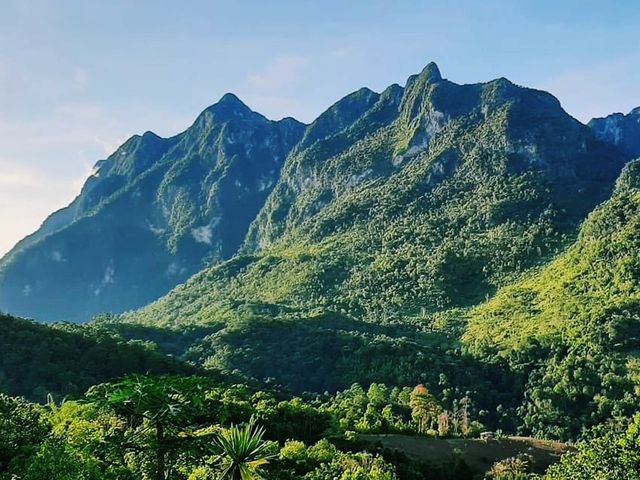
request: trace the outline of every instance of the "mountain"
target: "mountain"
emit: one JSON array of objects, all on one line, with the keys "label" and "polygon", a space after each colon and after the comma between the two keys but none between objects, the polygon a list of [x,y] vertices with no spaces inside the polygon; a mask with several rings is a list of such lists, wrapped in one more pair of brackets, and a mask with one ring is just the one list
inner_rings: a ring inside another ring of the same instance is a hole
[{"label": "mountain", "polygon": [[636,158],[640,157],[640,107],[637,107],[626,115],[619,113],[615,113],[603,118],[595,118],[590,121],[588,125],[593,129],[599,139],[610,143],[617,146],[626,154],[632,157]]},{"label": "mountain", "polygon": [[[503,78],[483,84],[459,85],[442,78],[435,64],[430,64],[418,75],[410,77],[404,89],[394,84],[379,95],[363,89],[338,102],[308,127],[301,143],[293,149],[282,169],[281,177],[251,227],[240,256],[202,272],[131,319],[168,324],[218,321],[234,316],[240,305],[262,305],[267,309],[330,309],[363,318],[409,316],[477,303],[526,269],[545,261],[566,245],[590,210],[608,197],[625,159],[595,138],[591,130],[566,114],[551,94],[520,87]],[[313,133],[337,118],[343,129],[329,136]],[[359,110],[352,115],[344,114],[357,99]]]},{"label": "mountain", "polygon": [[[178,330],[201,324],[213,329],[179,354],[192,362],[284,385],[297,392],[342,389],[356,382],[382,382],[392,385],[426,384],[438,394],[460,399],[468,391],[486,415],[482,422],[512,430],[521,425],[515,411],[521,406],[527,370],[511,368],[506,359],[473,350],[462,338],[466,328],[467,311],[563,252],[575,239],[581,223],[597,205],[609,198],[627,156],[596,138],[592,130],[570,117],[551,94],[518,86],[502,78],[483,84],[459,85],[443,78],[433,63],[409,79],[404,87],[393,85],[379,94],[362,89],[342,99],[310,125],[285,162],[279,180],[253,224],[237,257],[207,268],[144,309],[120,316],[120,323]],[[327,136],[327,124],[339,131]]]},{"label": "mountain", "polygon": [[640,388],[640,242],[640,161],[634,161],[625,168],[612,198],[594,211],[585,222],[575,243],[549,264],[499,291],[492,299],[470,311],[464,341],[479,357],[507,359],[513,369],[522,371],[527,379],[524,402],[520,412],[530,431],[545,432],[543,426],[565,424],[563,428],[556,426],[554,435],[570,437],[586,427],[616,416],[631,415],[640,408],[636,393]]},{"label": "mountain", "polygon": [[45,321],[66,320],[82,322],[101,312],[119,312],[142,306],[156,299],[207,265],[231,257],[242,243],[248,229],[279,177],[282,165],[289,151],[302,137],[304,125],[290,118],[274,122],[251,110],[232,94],[227,94],[216,104],[206,109],[186,131],[172,138],[164,139],[150,132],[130,138],[106,160],[98,162],[78,197],[67,207],[51,215],[37,232],[22,241],[0,261],[0,310]]}]

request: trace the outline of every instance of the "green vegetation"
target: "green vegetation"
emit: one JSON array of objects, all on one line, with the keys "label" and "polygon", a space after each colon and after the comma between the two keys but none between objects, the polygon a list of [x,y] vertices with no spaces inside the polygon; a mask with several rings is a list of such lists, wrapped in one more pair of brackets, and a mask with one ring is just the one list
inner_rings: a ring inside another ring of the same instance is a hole
[{"label": "green vegetation", "polygon": [[590,440],[579,443],[575,452],[570,453],[563,457],[560,463],[551,467],[545,476],[543,480],[580,480],[605,479],[640,480],[640,452],[638,448],[640,444],[640,417],[636,416],[630,424],[626,432],[618,433],[614,431],[608,431]]},{"label": "green vegetation", "polygon": [[[592,356],[566,354],[573,340],[549,345],[535,338],[504,356],[493,347],[508,330],[481,319],[475,306],[518,281],[532,269],[541,268],[575,242],[580,223],[597,204],[609,196],[624,160],[563,111],[549,94],[519,87],[503,79],[484,84],[460,86],[442,79],[433,64],[402,87],[392,87],[377,97],[363,90],[344,102],[362,101],[368,107],[358,119],[344,117],[343,130],[297,146],[286,162],[279,181],[253,225],[240,255],[206,269],[146,308],[111,320],[117,330],[126,325],[175,331],[207,327],[213,330],[177,353],[196,364],[299,392],[336,391],[356,382],[401,385],[422,383],[444,401],[449,412],[466,396],[485,425],[507,431],[566,439],[575,438],[583,429],[613,416],[630,415],[636,407],[625,363],[594,351]],[[535,320],[514,329],[525,336],[545,322]],[[476,329],[485,329],[490,346],[483,348]],[[329,120],[342,112],[340,102],[327,113]],[[600,382],[606,390],[594,399]],[[309,132],[326,120],[321,117]]]},{"label": "green vegetation", "polygon": [[[566,450],[564,445],[516,435],[577,442],[577,449],[549,469],[544,478],[639,478],[638,439],[640,399],[640,160],[626,165],[629,153],[609,144],[606,124],[592,131],[566,114],[553,96],[499,79],[485,84],[458,85],[443,79],[433,63],[401,87],[394,85],[379,94],[364,88],[342,99],[306,128],[290,119],[270,123],[230,95],[204,112],[187,132],[166,141],[150,134],[132,139],[100,166],[71,207],[55,214],[0,263],[0,306],[80,319],[102,310],[120,311],[157,300],[141,310],[98,316],[88,325],[42,324],[0,316],[0,390],[39,402],[0,395],[0,480],[103,479],[209,480],[214,478],[294,480],[478,479],[519,480],[536,478]],[[160,299],[156,298],[195,272],[199,272]]]},{"label": "green vegetation", "polygon": [[510,365],[512,370],[521,372],[528,378],[522,404],[518,413],[528,431],[567,439],[576,435],[583,429],[616,416],[629,416],[640,409],[638,398],[640,373],[638,356],[640,279],[638,257],[640,230],[640,163],[634,161],[624,170],[614,196],[594,212],[585,223],[575,244],[547,266],[499,292],[493,299],[471,311],[464,340],[478,356]]},{"label": "green vegetation", "polygon": [[77,397],[92,385],[113,379],[128,373],[170,373],[183,374],[194,372],[195,368],[151,349],[149,344],[137,341],[127,343],[98,328],[85,328],[70,324],[56,324],[47,326],[26,320],[0,315],[0,391],[14,395],[21,395],[38,402],[44,403],[50,393],[56,398]]},{"label": "green vegetation", "polygon": [[[422,420],[415,420],[413,388],[390,389],[383,385],[371,385],[366,392],[358,385],[333,397],[286,398],[280,394],[253,390],[244,385],[223,386],[205,378],[172,376],[151,377],[138,375],[94,387],[82,398],[57,404],[51,401],[43,408],[17,398],[0,395],[0,452],[0,478],[18,478],[26,480],[63,479],[118,479],[153,478],[158,480],[233,479],[271,478],[285,480],[299,478],[319,480],[329,478],[376,480],[409,479],[471,479],[471,473],[461,458],[439,460],[431,458],[425,462],[358,440],[358,433],[386,433],[401,432],[417,435]],[[433,396],[429,402],[438,403]]]}]

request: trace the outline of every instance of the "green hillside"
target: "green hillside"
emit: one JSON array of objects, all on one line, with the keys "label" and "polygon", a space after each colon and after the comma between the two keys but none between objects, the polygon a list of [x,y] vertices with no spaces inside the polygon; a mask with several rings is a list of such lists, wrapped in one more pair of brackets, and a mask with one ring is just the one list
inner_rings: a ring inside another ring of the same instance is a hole
[{"label": "green hillside", "polygon": [[49,326],[0,314],[0,392],[16,395],[21,395],[38,402],[45,403],[49,393],[56,398],[77,397],[85,392],[92,385],[117,378],[130,373],[165,373],[186,374],[196,371],[193,367],[149,349],[148,345],[137,343],[127,343],[98,328],[84,328],[69,324],[56,324]]},{"label": "green hillside", "polygon": [[[571,242],[583,217],[609,195],[624,160],[596,141],[591,131],[567,115],[550,94],[516,86],[504,79],[482,84],[460,86],[443,79],[433,63],[420,74],[409,79],[404,89],[394,85],[378,96],[363,89],[337,103],[310,125],[304,139],[286,161],[281,178],[252,226],[242,255],[205,270],[147,308],[125,315],[121,321],[157,327],[180,328],[189,325],[216,325],[221,330],[194,346],[189,358],[230,369],[247,369],[251,375],[275,377],[296,389],[305,389],[302,382],[291,378],[293,372],[272,368],[272,374],[249,368],[243,358],[254,358],[257,366],[277,362],[283,347],[295,358],[305,359],[300,369],[313,372],[312,384],[318,389],[345,387],[352,381],[387,381],[399,371],[413,382],[438,373],[425,373],[422,366],[440,356],[447,364],[458,364],[458,338],[462,327],[455,309],[476,304],[527,269],[547,261]],[[314,134],[326,121],[342,118],[343,131],[329,136]],[[356,120],[343,114],[357,99],[363,112]],[[344,363],[333,371],[324,362]]]},{"label": "green hillside", "polygon": [[[395,85],[386,91],[360,119],[339,133],[294,150],[284,166],[282,176],[250,231],[244,255],[206,270],[143,311],[129,316],[130,321],[169,324],[225,321],[237,311],[237,304],[267,304],[270,309],[310,310],[320,308],[343,311],[361,318],[378,319],[400,314],[406,316],[477,303],[529,267],[542,263],[568,244],[581,220],[601,201],[608,197],[623,160],[611,154],[607,147],[596,142],[591,131],[568,116],[550,94],[518,87],[503,79],[483,84],[461,86],[442,79],[433,63],[418,76],[410,78],[402,96]],[[334,115],[335,106],[326,114]]]},{"label": "green hillside", "polygon": [[525,398],[520,413],[529,428],[535,431],[551,424],[562,424],[561,419],[575,417],[555,433],[561,435],[575,433],[585,425],[594,424],[611,416],[632,414],[640,405],[637,395],[640,391],[640,261],[637,253],[640,248],[640,162],[632,162],[623,172],[613,197],[592,213],[585,223],[575,244],[548,265],[520,281],[501,290],[489,301],[471,311],[464,340],[471,350],[482,357],[507,359],[513,368],[529,372]]}]

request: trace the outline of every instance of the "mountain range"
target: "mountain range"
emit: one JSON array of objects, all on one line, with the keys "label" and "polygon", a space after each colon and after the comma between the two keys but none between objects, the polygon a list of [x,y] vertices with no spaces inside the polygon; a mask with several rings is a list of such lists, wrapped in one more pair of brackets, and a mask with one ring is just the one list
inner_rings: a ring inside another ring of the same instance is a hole
[{"label": "mountain range", "polygon": [[549,93],[519,86],[503,78],[484,83],[460,85],[444,78],[432,62],[402,85],[392,85],[378,93],[363,87],[338,101],[307,126],[290,118],[274,122],[251,110],[231,93],[204,111],[185,132],[165,140],[149,132],[131,138],[107,159],[99,162],[77,198],[67,207],[51,215],[37,232],[21,241],[0,262],[0,311],[44,321],[90,322],[85,331],[109,332],[118,344],[143,344],[204,369],[281,387],[296,393],[334,391],[359,383],[381,382],[400,386],[423,383],[449,403],[464,396],[474,398],[473,410],[485,425],[569,440],[592,426],[640,409],[633,392],[640,390],[638,247],[640,172],[640,109],[580,124]]},{"label": "mountain range", "polygon": [[624,162],[637,153],[638,111],[591,121],[591,130],[565,114],[557,100],[547,93],[519,87],[504,79],[476,85],[458,85],[442,78],[436,64],[429,64],[422,72],[409,78],[404,87],[392,85],[379,94],[364,87],[340,100],[308,126],[289,118],[275,123],[252,111],[231,93],[204,111],[187,131],[165,140],[150,132],[130,138],[106,160],[98,162],[78,197],[67,207],[51,215],[38,231],[18,243],[0,262],[0,310],[44,321],[84,322],[101,313],[118,313],[143,307],[206,268],[227,268],[222,262],[230,259],[262,278],[247,298],[271,304],[295,303],[297,298],[360,313],[368,311],[412,312],[476,303],[517,273],[535,265],[563,247],[590,210],[607,197]]},{"label": "mountain range", "polygon": [[164,294],[207,265],[231,257],[243,242],[248,228],[277,181],[287,154],[302,137],[304,125],[292,119],[273,122],[252,111],[232,94],[227,94],[216,104],[205,110],[185,132],[168,139],[161,138],[151,132],[130,138],[108,158],[98,163],[76,199],[67,207],[51,215],[36,232],[18,243],[0,262],[0,309],[45,321],[64,320],[82,322],[101,312],[118,312],[142,306]]}]

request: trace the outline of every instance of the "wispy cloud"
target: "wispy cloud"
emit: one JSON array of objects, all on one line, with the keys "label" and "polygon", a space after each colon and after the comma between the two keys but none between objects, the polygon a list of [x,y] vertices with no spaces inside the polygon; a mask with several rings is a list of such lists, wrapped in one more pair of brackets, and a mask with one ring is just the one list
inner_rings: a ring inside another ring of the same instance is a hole
[{"label": "wispy cloud", "polygon": [[0,230],[0,256],[11,248],[19,239],[36,230],[44,218],[58,208],[69,202],[73,195],[73,188],[69,179],[64,176],[54,175],[44,169],[25,165],[14,159],[0,158],[0,219],[2,223]]},{"label": "wispy cloud", "polygon": [[289,87],[302,79],[305,70],[308,66],[310,62],[309,58],[301,56],[282,56],[276,58],[270,63],[264,67],[261,71],[251,74],[248,78],[250,85],[258,89],[266,91],[277,91]]},{"label": "wispy cloud", "polygon": [[0,188],[7,189],[33,187],[39,185],[37,177],[32,172],[18,171],[0,171]]}]

